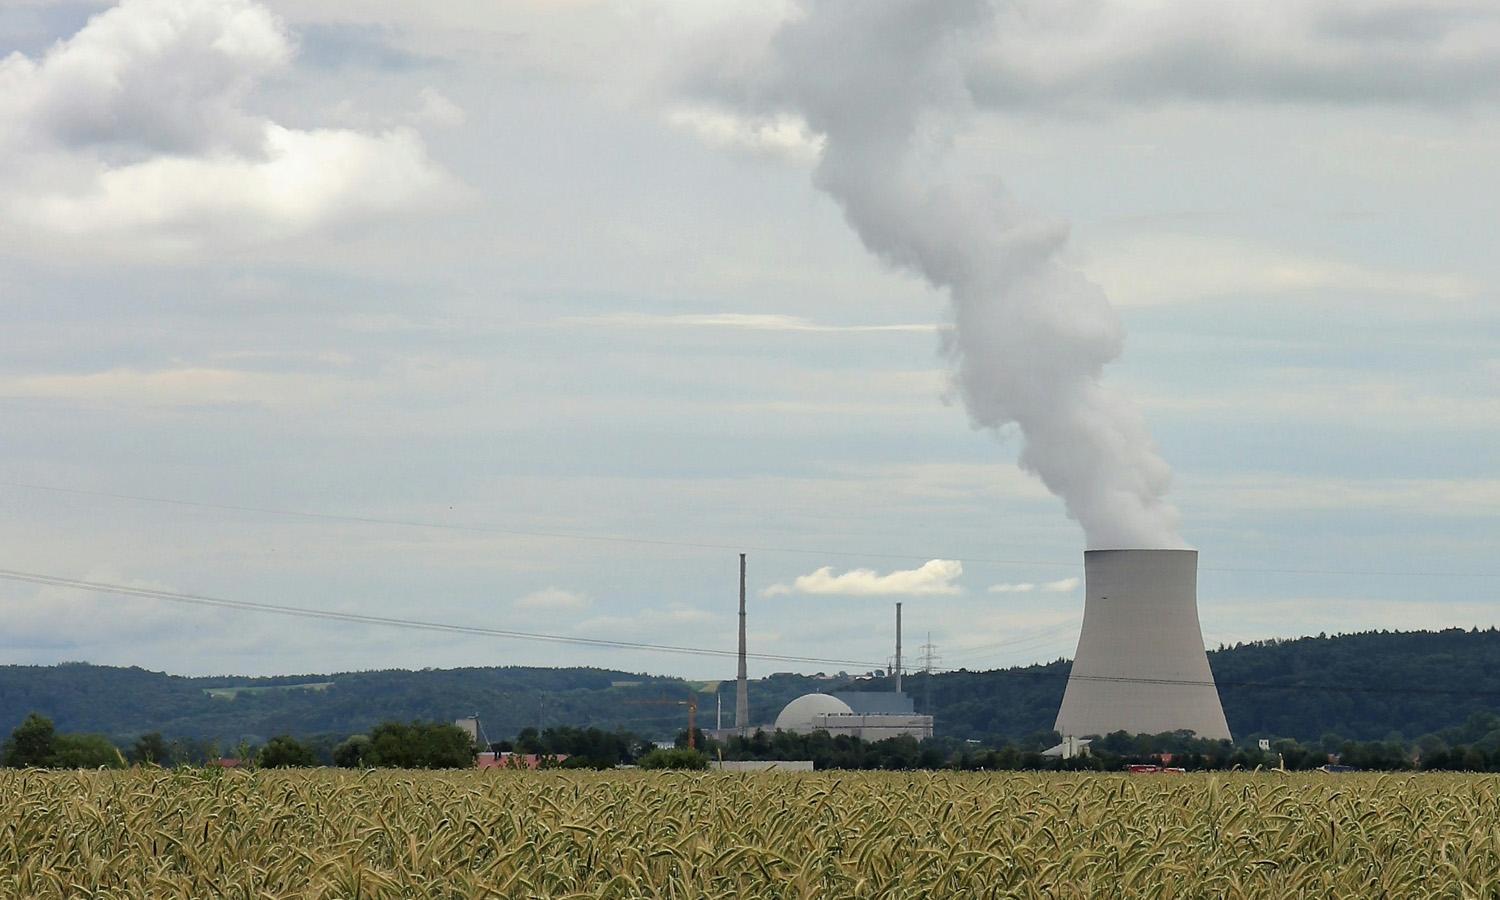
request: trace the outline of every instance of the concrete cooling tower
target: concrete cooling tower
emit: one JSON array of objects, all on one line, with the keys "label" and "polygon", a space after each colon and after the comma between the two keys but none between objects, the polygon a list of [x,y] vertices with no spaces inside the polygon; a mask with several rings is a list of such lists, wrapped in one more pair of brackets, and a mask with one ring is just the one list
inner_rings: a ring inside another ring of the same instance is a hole
[{"label": "concrete cooling tower", "polygon": [[1196,550],[1087,550],[1085,611],[1078,648],[1054,729],[1066,737],[1103,735],[1116,731],[1151,734],[1187,729],[1206,739],[1230,739],[1230,734],[1204,648],[1196,603]]}]

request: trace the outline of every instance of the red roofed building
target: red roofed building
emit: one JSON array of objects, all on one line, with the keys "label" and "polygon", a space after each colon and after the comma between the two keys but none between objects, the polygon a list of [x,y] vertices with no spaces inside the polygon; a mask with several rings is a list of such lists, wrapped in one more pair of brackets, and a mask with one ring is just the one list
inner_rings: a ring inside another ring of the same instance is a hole
[{"label": "red roofed building", "polygon": [[568,758],[566,754],[551,755],[535,754],[524,754],[508,752],[495,753],[491,752],[482,752],[477,754],[475,766],[481,769],[526,769],[535,770],[542,767],[543,762],[554,764],[559,763]]}]

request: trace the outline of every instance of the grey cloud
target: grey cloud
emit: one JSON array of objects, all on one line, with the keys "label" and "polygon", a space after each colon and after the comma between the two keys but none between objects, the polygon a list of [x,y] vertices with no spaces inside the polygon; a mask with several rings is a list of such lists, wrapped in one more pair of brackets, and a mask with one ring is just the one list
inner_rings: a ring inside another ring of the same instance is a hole
[{"label": "grey cloud", "polygon": [[1496,99],[1500,92],[1500,8],[1400,2],[1356,10],[1340,3],[1265,4],[1254,7],[1217,7],[1215,12],[1196,4],[1166,5],[1148,10],[1126,10],[1122,4],[1091,0],[1043,9],[1027,2],[1002,4],[995,39],[978,54],[965,76],[972,95],[979,105],[1003,108],[1059,107],[1192,101],[1252,101],[1273,103],[1451,105]]},{"label": "grey cloud", "polygon": [[33,138],[80,149],[100,145],[152,152],[189,153],[222,150],[258,150],[263,132],[258,122],[239,108],[255,79],[284,65],[294,48],[278,20],[266,9],[246,0],[220,0],[214,3],[186,4],[173,0],[130,0],[90,18],[77,33],[53,46],[37,61],[16,53],[0,61],[0,116],[10,119],[11,130],[27,133]]}]

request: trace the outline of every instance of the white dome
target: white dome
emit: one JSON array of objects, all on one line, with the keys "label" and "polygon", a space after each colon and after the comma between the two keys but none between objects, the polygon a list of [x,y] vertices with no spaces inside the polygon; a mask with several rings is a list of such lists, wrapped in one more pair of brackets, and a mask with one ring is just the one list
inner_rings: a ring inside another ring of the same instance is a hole
[{"label": "white dome", "polygon": [[813,721],[815,716],[829,714],[852,714],[852,708],[839,698],[827,694],[813,693],[796,698],[787,705],[775,719],[775,728],[783,731],[801,733],[809,733],[814,730]]}]

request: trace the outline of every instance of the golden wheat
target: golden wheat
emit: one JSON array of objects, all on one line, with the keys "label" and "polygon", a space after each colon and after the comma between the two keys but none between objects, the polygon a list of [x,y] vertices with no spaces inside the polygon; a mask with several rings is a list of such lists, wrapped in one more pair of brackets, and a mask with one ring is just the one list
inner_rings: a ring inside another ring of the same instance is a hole
[{"label": "golden wheat", "polygon": [[763,775],[663,773],[134,770],[127,772],[8,772],[0,777],[0,897],[370,897],[734,897],[1491,897],[1500,896],[1500,781],[1495,776],[1218,774],[1164,776],[924,773],[831,773]]}]

